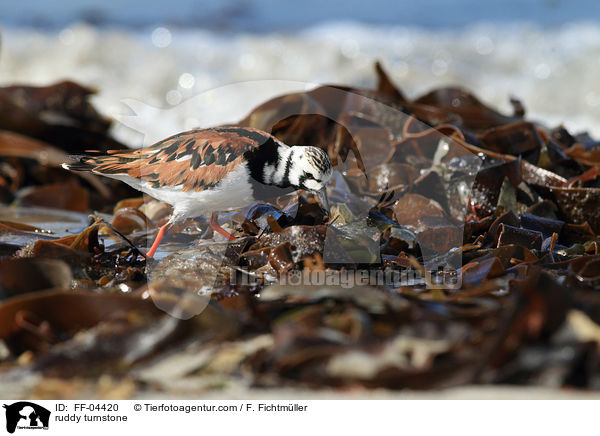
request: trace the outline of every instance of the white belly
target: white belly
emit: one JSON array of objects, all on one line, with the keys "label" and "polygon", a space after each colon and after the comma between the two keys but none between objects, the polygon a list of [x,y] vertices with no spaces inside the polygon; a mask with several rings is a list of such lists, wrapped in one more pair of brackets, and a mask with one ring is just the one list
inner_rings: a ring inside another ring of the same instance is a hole
[{"label": "white belly", "polygon": [[137,180],[135,184],[130,180],[121,179],[135,188],[157,199],[173,205],[173,219],[197,216],[208,213],[238,209],[250,205],[254,202],[252,188],[249,182],[249,173],[244,163],[227,175],[216,188],[200,191],[183,191],[180,186],[172,187],[153,188],[150,183]]}]

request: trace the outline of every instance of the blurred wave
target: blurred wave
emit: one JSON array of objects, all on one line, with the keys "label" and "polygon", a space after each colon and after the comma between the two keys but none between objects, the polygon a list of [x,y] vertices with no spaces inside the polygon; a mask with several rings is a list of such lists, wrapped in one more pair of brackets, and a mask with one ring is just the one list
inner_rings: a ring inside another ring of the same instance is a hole
[{"label": "blurred wave", "polygon": [[[130,113],[120,100],[135,99],[160,108],[170,108],[208,89],[242,81],[271,79],[370,86],[374,85],[373,61],[380,59],[407,96],[416,96],[436,86],[459,85],[474,91],[484,101],[510,113],[509,97],[521,98],[530,116],[551,125],[563,123],[574,131],[587,130],[600,137],[600,83],[597,79],[600,55],[600,2],[589,0],[508,0],[496,2],[429,0],[418,2],[384,0],[376,3],[354,0],[326,2],[311,0],[293,3],[273,0],[184,0],[170,2],[152,0],[110,1],[100,4],[91,0],[58,0],[51,2],[23,0],[16,9],[12,2],[0,2],[2,41],[0,49],[0,84],[21,83],[45,84],[68,77],[101,90],[94,100],[102,112],[113,117]],[[194,117],[173,110],[169,118],[158,123],[164,130],[175,131],[190,127]],[[249,96],[230,94],[232,113],[239,114]]]}]

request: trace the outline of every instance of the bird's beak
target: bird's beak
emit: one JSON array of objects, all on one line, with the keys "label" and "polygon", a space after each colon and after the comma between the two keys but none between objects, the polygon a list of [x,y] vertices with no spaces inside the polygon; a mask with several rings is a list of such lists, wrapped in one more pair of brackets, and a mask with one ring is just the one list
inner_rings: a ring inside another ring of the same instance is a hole
[{"label": "bird's beak", "polygon": [[316,192],[317,198],[318,196],[319,201],[326,211],[329,217],[330,216],[331,216],[330,208],[328,200],[326,188]]}]

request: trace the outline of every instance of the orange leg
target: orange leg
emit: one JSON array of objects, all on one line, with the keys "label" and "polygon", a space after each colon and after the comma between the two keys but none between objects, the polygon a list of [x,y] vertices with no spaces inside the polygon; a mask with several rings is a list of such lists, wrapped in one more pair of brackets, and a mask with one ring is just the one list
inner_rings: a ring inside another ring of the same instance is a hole
[{"label": "orange leg", "polygon": [[227,239],[231,241],[235,240],[236,238],[221,227],[219,225],[217,221],[217,215],[218,214],[214,213],[211,216],[210,222],[209,224],[212,229],[217,232],[223,236]]},{"label": "orange leg", "polygon": [[167,223],[160,227],[159,231],[150,249],[147,254],[146,253],[147,258],[152,258],[154,255],[158,247],[166,232],[167,228],[170,224],[168,221]]}]

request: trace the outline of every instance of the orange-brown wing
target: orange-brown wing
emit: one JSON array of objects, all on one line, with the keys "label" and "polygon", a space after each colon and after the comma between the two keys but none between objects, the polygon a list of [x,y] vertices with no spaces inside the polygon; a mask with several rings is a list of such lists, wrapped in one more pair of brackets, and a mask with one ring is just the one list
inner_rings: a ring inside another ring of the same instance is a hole
[{"label": "orange-brown wing", "polygon": [[150,147],[131,151],[116,150],[105,156],[88,156],[81,158],[81,163],[96,173],[108,176],[126,176],[150,183],[155,188],[166,186],[174,187],[179,186],[185,191],[193,190],[198,191],[214,186],[245,159],[244,154],[266,142],[276,140],[267,133],[256,129],[241,127],[220,127],[194,130],[175,135],[159,142]]}]

